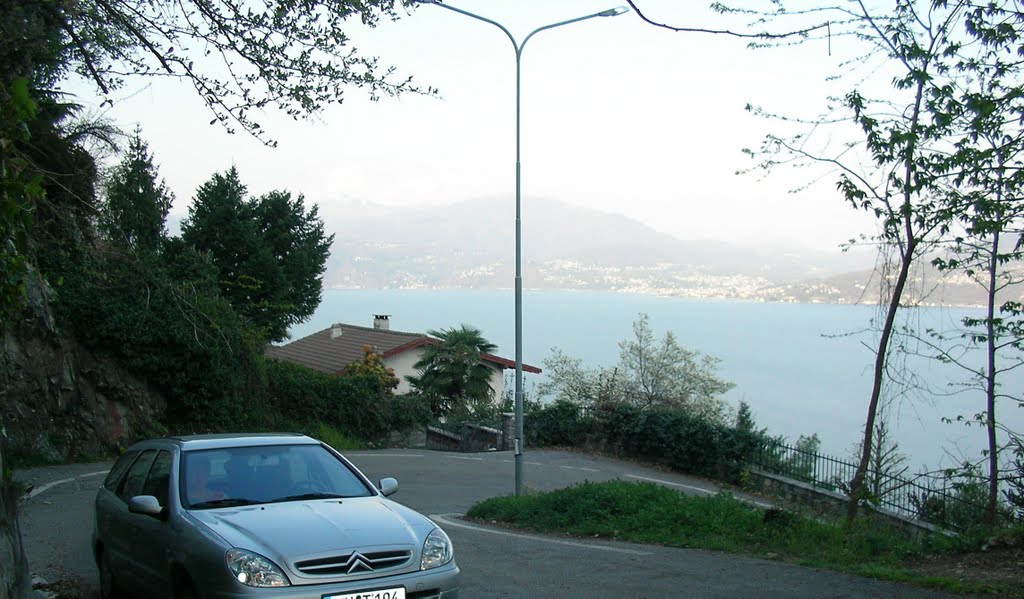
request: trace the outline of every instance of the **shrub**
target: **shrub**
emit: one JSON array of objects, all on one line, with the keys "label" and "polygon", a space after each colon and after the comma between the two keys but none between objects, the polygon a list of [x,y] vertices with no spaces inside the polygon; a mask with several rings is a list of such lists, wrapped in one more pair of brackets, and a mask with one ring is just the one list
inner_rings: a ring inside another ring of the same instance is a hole
[{"label": "shrub", "polygon": [[529,443],[536,446],[576,446],[589,442],[619,455],[667,465],[677,471],[738,482],[743,469],[761,443],[763,434],[750,427],[739,428],[722,424],[716,420],[709,420],[678,409],[643,409],[622,403],[584,413],[578,405],[567,401],[558,402],[532,410],[527,414],[525,426]]},{"label": "shrub", "polygon": [[57,287],[57,308],[62,324],[69,325],[80,342],[96,351],[113,357],[164,393],[168,400],[168,423],[171,427],[200,433],[262,426],[270,415],[260,390],[257,362],[260,349],[233,311],[217,292],[215,279],[204,257],[171,243],[164,255],[124,253],[110,248],[83,255],[80,261],[66,264],[62,284]]},{"label": "shrub", "polygon": [[315,424],[312,428],[306,431],[307,434],[326,443],[338,451],[342,451],[362,449],[364,445],[360,440],[351,438],[328,424],[320,422]]},{"label": "shrub", "polygon": [[536,446],[574,446],[579,445],[588,439],[593,427],[593,419],[584,417],[579,405],[566,401],[557,401],[550,405],[533,409],[524,418],[524,430],[528,444]]},{"label": "shrub", "polygon": [[275,411],[284,420],[305,429],[323,425],[331,427],[342,435],[368,442],[382,441],[391,431],[407,431],[415,426],[425,424],[430,418],[429,407],[419,398],[406,396],[396,397],[391,392],[393,376],[382,376],[380,372],[361,367],[348,369],[337,375],[320,372],[289,362],[264,358],[266,392]]}]

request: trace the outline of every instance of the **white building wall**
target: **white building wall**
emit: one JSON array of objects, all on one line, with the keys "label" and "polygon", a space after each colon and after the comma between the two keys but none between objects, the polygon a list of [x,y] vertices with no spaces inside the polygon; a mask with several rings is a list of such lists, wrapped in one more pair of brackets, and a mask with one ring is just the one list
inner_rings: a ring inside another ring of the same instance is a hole
[{"label": "white building wall", "polygon": [[[413,365],[421,358],[424,348],[416,348],[390,357],[383,361],[386,366],[394,370],[395,375],[399,380],[399,384],[394,394],[404,394],[411,391],[411,387],[405,376],[418,374]],[[500,401],[504,388],[504,369],[496,364],[487,363],[492,369],[491,386],[494,391],[494,398],[496,402]]]},{"label": "white building wall", "polygon": [[409,375],[415,375],[417,372],[413,365],[422,357],[423,348],[416,348],[390,357],[384,360],[384,364],[394,370],[395,375],[399,380],[399,384],[395,391],[395,394],[404,394],[411,391],[411,387],[405,377]]},{"label": "white building wall", "polygon": [[494,391],[494,395],[493,398],[496,403],[500,403],[503,395],[504,387],[504,369],[500,366],[490,363],[494,370],[492,374],[491,386]]}]

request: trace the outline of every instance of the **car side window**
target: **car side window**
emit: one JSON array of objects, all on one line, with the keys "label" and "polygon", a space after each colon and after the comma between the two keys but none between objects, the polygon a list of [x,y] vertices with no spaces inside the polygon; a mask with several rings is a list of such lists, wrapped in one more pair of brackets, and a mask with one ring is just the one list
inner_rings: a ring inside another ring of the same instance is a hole
[{"label": "car side window", "polygon": [[130,498],[141,494],[142,488],[149,470],[156,456],[156,450],[145,450],[139,457],[130,467],[117,495],[122,499],[127,502]]},{"label": "car side window", "polygon": [[143,486],[141,494],[154,496],[158,499],[160,506],[167,506],[168,504],[170,477],[171,455],[169,451],[163,450],[157,454]]},{"label": "car side window", "polygon": [[115,492],[124,475],[139,454],[139,451],[129,451],[122,455],[115,463],[107,475],[104,481],[103,486],[112,492]]}]

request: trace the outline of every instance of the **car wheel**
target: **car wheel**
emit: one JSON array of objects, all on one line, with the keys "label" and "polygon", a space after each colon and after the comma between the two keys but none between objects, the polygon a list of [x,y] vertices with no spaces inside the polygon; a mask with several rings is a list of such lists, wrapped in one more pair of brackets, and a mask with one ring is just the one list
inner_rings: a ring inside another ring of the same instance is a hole
[{"label": "car wheel", "polygon": [[174,599],[198,599],[197,593],[191,583],[184,581],[178,585],[177,592]]},{"label": "car wheel", "polygon": [[101,552],[98,557],[98,564],[100,584],[100,595],[101,599],[116,599],[121,596],[112,568],[106,555]]}]

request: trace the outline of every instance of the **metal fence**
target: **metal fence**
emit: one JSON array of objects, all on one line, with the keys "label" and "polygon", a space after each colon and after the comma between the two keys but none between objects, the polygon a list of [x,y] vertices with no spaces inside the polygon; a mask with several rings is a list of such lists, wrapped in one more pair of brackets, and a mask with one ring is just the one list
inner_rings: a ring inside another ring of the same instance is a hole
[{"label": "metal fence", "polygon": [[[984,488],[976,481],[959,481],[942,474],[919,474],[910,479],[868,469],[865,482],[870,504],[908,518],[914,518],[945,528],[961,530],[980,521],[984,510]],[[851,462],[805,450],[774,441],[767,441],[754,453],[753,465],[764,471],[799,481],[812,486],[848,496],[857,465]]]}]

